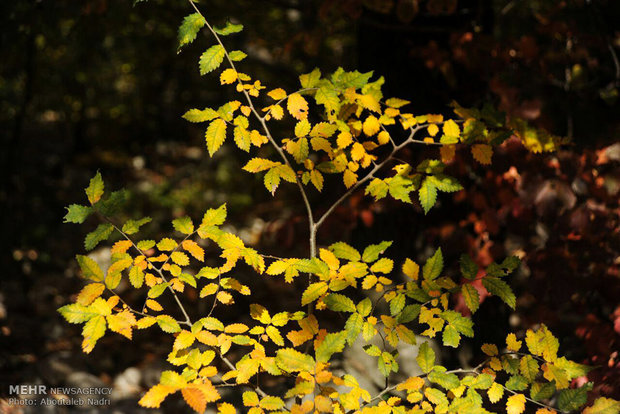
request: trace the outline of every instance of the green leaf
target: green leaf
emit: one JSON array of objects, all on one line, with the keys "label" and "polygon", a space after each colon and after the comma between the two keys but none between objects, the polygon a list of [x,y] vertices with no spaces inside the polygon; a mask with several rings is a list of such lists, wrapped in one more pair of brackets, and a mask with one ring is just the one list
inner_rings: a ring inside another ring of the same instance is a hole
[{"label": "green leaf", "polygon": [[455,327],[451,325],[447,325],[444,330],[442,336],[442,340],[444,345],[452,347],[457,348],[460,342],[461,336]]},{"label": "green leaf", "polygon": [[147,217],[137,220],[129,220],[123,225],[122,230],[122,231],[128,235],[131,235],[136,233],[139,231],[140,227],[152,221],[151,217]]},{"label": "green leaf", "polygon": [[426,280],[433,280],[437,278],[440,274],[443,268],[443,257],[441,248],[438,248],[435,252],[432,257],[427,260],[423,267],[423,278]]},{"label": "green leaf", "polygon": [[415,188],[411,179],[404,177],[400,175],[395,176],[390,178],[388,182],[386,179],[388,186],[388,190],[390,194],[394,199],[407,203],[412,203],[410,196],[410,192],[414,191]]},{"label": "green leaf", "polygon": [[62,307],[57,310],[68,322],[73,324],[77,324],[85,322],[94,317],[100,315],[96,312],[91,311],[89,307],[78,304],[70,304]]},{"label": "green leaf", "polygon": [[568,411],[577,410],[583,406],[587,401],[587,396],[588,392],[592,389],[591,383],[589,383],[583,387],[572,389],[565,389],[559,392],[558,399],[558,406],[560,410],[564,411]]},{"label": "green leaf", "polygon": [[354,302],[349,298],[341,294],[332,293],[327,296],[324,300],[325,303],[330,310],[341,312],[355,312],[356,308]]},{"label": "green leaf", "polygon": [[142,287],[144,280],[145,275],[144,274],[142,270],[138,267],[134,266],[130,269],[129,274],[129,280],[132,286],[137,289]]},{"label": "green leaf", "polygon": [[610,398],[600,397],[595,400],[593,405],[584,410],[583,414],[616,414],[620,413],[620,402]]},{"label": "green leaf", "polygon": [[397,318],[397,322],[402,324],[410,322],[414,320],[419,316],[421,309],[421,304],[412,304],[406,306],[398,316]]},{"label": "green leaf", "polygon": [[225,50],[222,46],[218,44],[211,47],[201,55],[199,62],[200,72],[201,75],[204,75],[217,69],[221,64],[225,56]]},{"label": "green leaf", "polygon": [[93,205],[99,201],[104,192],[104,184],[99,170],[94,177],[90,180],[89,185],[85,190],[86,194],[91,205]]},{"label": "green leaf", "polygon": [[424,373],[430,372],[433,368],[435,364],[435,353],[430,346],[428,342],[424,342],[420,345],[417,357],[416,356],[416,361]]},{"label": "green leaf", "polygon": [[180,51],[181,47],[194,41],[200,29],[206,24],[206,20],[198,13],[194,13],[185,17],[178,31],[178,38],[179,44],[178,48]]},{"label": "green leaf", "polygon": [[466,254],[462,254],[459,261],[460,263],[460,269],[462,274],[466,279],[471,280],[475,279],[478,272],[478,267],[474,261],[472,260],[470,256]]},{"label": "green leaf", "polygon": [[242,24],[234,24],[230,22],[227,22],[225,27],[221,29],[214,27],[214,31],[218,34],[224,36],[230,35],[231,34],[238,33],[242,31],[244,27]]},{"label": "green leaf", "polygon": [[382,352],[377,361],[379,371],[380,371],[383,376],[388,377],[392,371],[397,372],[398,368],[398,364],[396,362],[393,356],[388,352]]},{"label": "green leaf", "polygon": [[361,316],[365,317],[369,315],[372,310],[372,303],[370,299],[369,298],[365,298],[357,304],[357,311]]},{"label": "green leaf", "polygon": [[508,380],[505,385],[508,389],[515,391],[521,391],[525,390],[528,386],[528,380],[524,377],[520,375],[512,375]]},{"label": "green leaf", "polygon": [[186,217],[181,217],[176,219],[172,222],[174,229],[184,234],[189,235],[193,233],[194,231],[194,225],[190,217],[184,216]]},{"label": "green leaf", "polygon": [[370,344],[368,345],[364,345],[363,348],[366,353],[371,356],[376,357],[380,356],[382,352],[380,348],[379,347],[375,345]]},{"label": "green leaf", "polygon": [[164,332],[169,333],[175,333],[181,330],[180,326],[177,321],[168,315],[158,315],[157,318],[157,322],[159,326]]},{"label": "green leaf", "polygon": [[542,383],[536,382],[531,385],[530,394],[531,398],[536,401],[540,401],[551,398],[555,392],[556,388],[554,382],[548,382]]},{"label": "green leaf", "polygon": [[279,349],[276,354],[276,364],[283,370],[287,372],[314,372],[315,363],[314,359],[310,355],[304,354],[291,348],[286,348],[284,349]]},{"label": "green leaf", "polygon": [[87,235],[84,243],[85,249],[89,251],[95,248],[101,241],[105,240],[109,237],[112,232],[114,228],[111,224],[107,223],[102,223],[92,232]]},{"label": "green leaf", "polygon": [[436,201],[437,195],[437,189],[430,179],[426,178],[423,182],[419,190],[419,200],[422,207],[426,215],[434,205]]},{"label": "green leaf", "polygon": [[371,263],[377,260],[380,254],[382,254],[386,249],[392,245],[392,241],[383,241],[383,242],[366,247],[362,255],[362,260],[367,263]]},{"label": "green leaf", "polygon": [[309,285],[307,289],[303,292],[301,301],[302,307],[316,300],[322,295],[328,291],[328,285],[324,282],[317,282]]},{"label": "green leaf", "polygon": [[299,78],[301,86],[305,89],[308,88],[314,88],[318,83],[321,77],[321,71],[317,68],[315,68],[312,72],[305,74],[300,75]]},{"label": "green leaf", "polygon": [[241,61],[247,57],[247,54],[243,52],[238,50],[234,50],[229,53],[229,56],[232,61]]},{"label": "green leaf", "polygon": [[339,242],[332,244],[329,248],[334,254],[337,258],[344,259],[351,261],[360,261],[361,257],[360,253],[353,247],[343,242]]},{"label": "green leaf", "polygon": [[333,88],[331,84],[328,86],[320,87],[316,92],[315,97],[316,103],[324,106],[327,113],[329,114],[333,114],[340,109],[341,104],[338,91]]},{"label": "green leaf", "polygon": [[107,216],[112,216],[116,214],[127,200],[129,196],[128,190],[120,190],[112,192],[107,198],[101,200],[98,204],[98,209],[102,215]]},{"label": "green leaf", "polygon": [[79,224],[83,223],[93,210],[91,206],[85,206],[74,204],[67,207],[67,213],[64,218],[64,223],[74,223]]},{"label": "green leaf", "polygon": [[436,189],[442,192],[454,192],[459,191],[463,189],[462,185],[454,178],[443,174],[439,174],[427,177],[427,181],[428,179]]},{"label": "green leaf", "polygon": [[211,157],[219,149],[225,140],[226,136],[227,124],[223,119],[214,119],[211,123],[207,129],[205,135],[208,151]]},{"label": "green leaf", "polygon": [[193,123],[207,122],[220,117],[220,116],[216,110],[210,108],[206,108],[202,110],[196,109],[191,109],[186,112],[182,117],[186,120]]},{"label": "green leaf", "polygon": [[462,315],[461,313],[451,310],[441,312],[441,317],[450,325],[454,327],[458,332],[468,337],[474,337],[473,327],[473,323],[471,319]]},{"label": "green leaf", "polygon": [[344,327],[347,334],[346,340],[349,345],[353,344],[363,329],[364,319],[359,313],[353,313],[347,320]]},{"label": "green leaf", "polygon": [[402,311],[405,305],[405,301],[406,301],[405,295],[401,294],[397,294],[389,303],[390,307],[390,314],[393,316],[397,315],[398,313]]},{"label": "green leaf", "polygon": [[150,288],[147,295],[148,297],[153,299],[158,297],[162,295],[165,290],[168,286],[168,284],[166,283],[160,283],[162,284],[155,285]]},{"label": "green leaf", "polygon": [[346,341],[346,332],[339,332],[335,333],[327,334],[324,339],[316,350],[316,358],[317,362],[328,362],[331,357],[334,353],[341,352],[344,348]]},{"label": "green leaf", "polygon": [[539,366],[536,360],[530,355],[526,355],[521,359],[520,364],[520,371],[523,376],[530,382],[534,381],[537,376],[539,372]]},{"label": "green leaf", "polygon": [[431,382],[435,383],[447,390],[451,390],[456,388],[460,386],[460,380],[456,374],[451,374],[435,370],[434,370],[429,373],[428,378]]},{"label": "green leaf", "polygon": [[387,183],[383,180],[376,178],[375,177],[368,185],[365,190],[365,195],[372,195],[376,201],[385,197],[386,197],[389,188]]},{"label": "green leaf", "polygon": [[495,277],[488,276],[482,279],[482,284],[491,294],[496,295],[502,299],[507,305],[514,309],[516,305],[516,298],[514,294],[508,284],[502,280]]},{"label": "green leaf", "polygon": [[480,303],[479,293],[475,287],[468,283],[462,285],[461,290],[464,299],[467,306],[473,314],[478,310]]},{"label": "green leaf", "polygon": [[90,353],[99,339],[104,336],[107,327],[106,320],[104,316],[96,316],[86,322],[83,328],[82,334],[84,338],[83,342],[82,347],[85,353]]},{"label": "green leaf", "polygon": [[76,258],[79,265],[85,278],[92,280],[96,282],[102,282],[104,279],[104,275],[98,264],[90,257],[81,255],[77,255]]}]

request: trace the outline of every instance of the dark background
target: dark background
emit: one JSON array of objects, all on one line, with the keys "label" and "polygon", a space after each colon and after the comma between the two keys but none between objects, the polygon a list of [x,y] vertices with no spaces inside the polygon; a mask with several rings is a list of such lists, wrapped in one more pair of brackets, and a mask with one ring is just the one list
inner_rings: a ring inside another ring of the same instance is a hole
[{"label": "dark background", "polygon": [[[560,338],[561,352],[573,360],[598,366],[588,377],[596,382],[595,394],[620,397],[620,317],[619,142],[620,32],[620,3],[613,1],[320,0],[210,1],[198,3],[211,22],[222,25],[228,17],[245,24],[243,33],[226,38],[228,48],[243,49],[249,55],[240,68],[270,87],[298,88],[297,76],[319,66],[325,74],[341,66],[386,76],[385,94],[411,100],[414,111],[450,114],[448,104],[454,99],[466,106],[492,102],[513,117],[521,117],[556,134],[571,137],[573,142],[555,154],[529,154],[514,143],[503,146],[494,157],[493,167],[477,166],[464,150],[450,168],[467,190],[440,198],[440,205],[424,217],[419,207],[387,201],[375,203],[358,193],[335,212],[318,235],[321,246],[343,239],[358,248],[387,239],[396,241],[387,254],[395,259],[424,257],[440,245],[452,270],[461,252],[471,253],[482,266],[517,251],[525,255],[524,265],[512,282],[518,295],[517,312],[511,313],[493,298],[484,301],[476,317],[477,338],[466,345],[475,360],[481,342],[502,342],[508,329],[520,333],[542,321]],[[211,75],[199,77],[197,58],[213,40],[203,36],[177,55],[176,30],[183,17],[191,12],[188,2],[152,1],[132,6],[129,1],[107,0],[19,0],[0,3],[0,187],[1,260],[0,315],[0,382],[4,396],[10,383],[62,385],[85,378],[111,385],[133,366],[140,374],[137,386],[128,390],[126,411],[131,413],[141,388],[150,385],[170,344],[142,333],[131,344],[117,335],[107,335],[89,357],[80,353],[79,329],[65,323],[55,311],[81,289],[73,255],[83,253],[82,240],[95,221],[79,226],[62,223],[66,204],[85,202],[83,189],[97,169],[101,171],[109,189],[127,188],[131,195],[125,217],[153,216],[146,235],[156,237],[170,231],[170,219],[185,213],[199,219],[206,208],[228,202],[230,225],[266,253],[303,257],[307,248],[305,213],[293,186],[284,186],[272,199],[259,180],[239,170],[248,157],[228,144],[211,159],[207,154],[202,130],[179,117],[191,107],[217,106],[234,95]],[[291,295],[290,287],[253,281],[254,301]],[[345,188],[335,179],[322,194],[311,191],[312,203],[322,212]],[[414,148],[399,157],[413,161],[431,152]],[[444,356],[457,365],[464,355]]]}]

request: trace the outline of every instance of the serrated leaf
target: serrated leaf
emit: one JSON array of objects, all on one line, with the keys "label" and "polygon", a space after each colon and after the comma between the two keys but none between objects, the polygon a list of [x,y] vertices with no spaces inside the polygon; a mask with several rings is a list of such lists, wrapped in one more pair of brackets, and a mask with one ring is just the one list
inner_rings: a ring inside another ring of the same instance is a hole
[{"label": "serrated leaf", "polygon": [[437,384],[447,390],[451,390],[457,388],[460,384],[460,380],[456,374],[451,374],[439,371],[431,371],[428,376],[428,379],[432,382]]},{"label": "serrated leaf", "polygon": [[276,364],[282,369],[287,372],[314,372],[315,360],[309,355],[304,354],[291,348],[284,348],[286,349],[281,349],[276,352]]},{"label": "serrated leaf", "polygon": [[96,261],[89,257],[81,255],[77,255],[76,258],[84,277],[90,280],[97,282],[103,282],[104,278],[103,272],[99,266]]},{"label": "serrated leaf", "polygon": [[441,273],[443,269],[443,256],[441,248],[438,248],[433,255],[425,263],[423,267],[423,278],[426,280],[433,280],[437,278]]},{"label": "serrated leaf", "polygon": [[221,29],[216,27],[214,27],[214,31],[218,34],[224,36],[230,35],[231,34],[238,33],[242,31],[244,27],[242,24],[234,24],[229,21],[228,20],[225,27]]},{"label": "serrated leaf", "polygon": [[620,413],[620,402],[610,398],[602,397],[598,397],[594,402],[592,406],[588,407],[584,410],[582,414],[616,414]]},{"label": "serrated leaf", "polygon": [[90,180],[89,185],[85,190],[88,199],[91,204],[96,204],[101,198],[104,192],[104,184],[99,170],[94,177]]},{"label": "serrated leaf", "polygon": [[168,395],[176,391],[175,387],[166,386],[158,384],[149,389],[145,395],[140,399],[138,403],[142,406],[148,408],[158,408],[160,405]]},{"label": "serrated leaf", "polygon": [[290,114],[296,119],[300,121],[307,118],[308,114],[308,104],[306,100],[298,93],[294,93],[288,96],[287,103],[287,108]]},{"label": "serrated leaf", "polygon": [[392,241],[383,241],[382,243],[367,246],[364,251],[362,255],[362,261],[369,263],[376,261],[378,259],[379,255],[383,253],[386,249],[392,245]]},{"label": "serrated leaf", "polygon": [[316,350],[316,358],[317,362],[328,362],[331,357],[334,353],[341,352],[344,348],[346,341],[346,332],[340,332],[336,333],[327,334],[321,343]]},{"label": "serrated leaf", "polygon": [[218,44],[211,47],[201,55],[199,62],[200,74],[204,75],[217,69],[221,64],[225,56],[225,50],[222,46]]},{"label": "serrated leaf", "polygon": [[222,119],[214,119],[210,124],[206,131],[205,136],[208,151],[211,157],[219,149],[224,142],[226,137],[227,123]]},{"label": "serrated leaf", "polygon": [[72,223],[79,224],[83,223],[86,219],[92,212],[92,207],[88,206],[84,206],[75,204],[73,204],[67,207],[67,212],[64,218],[64,223]]},{"label": "serrated leaf", "polygon": [[339,294],[332,293],[327,296],[324,300],[325,303],[330,310],[341,312],[355,312],[356,308],[354,302],[349,298],[343,295]]},{"label": "serrated leaf", "polygon": [[302,294],[301,305],[304,306],[316,300],[322,295],[327,292],[328,288],[327,283],[323,282],[316,282],[311,284],[310,284]]},{"label": "serrated leaf", "polygon": [[168,315],[159,315],[155,318],[157,319],[157,323],[162,330],[167,333],[175,333],[181,330],[180,326],[177,321]]},{"label": "serrated leaf", "polygon": [[241,61],[247,57],[247,54],[242,51],[238,50],[234,50],[229,53],[229,56],[232,61]]},{"label": "serrated leaf", "polygon": [[514,294],[508,284],[502,280],[492,276],[488,276],[482,279],[482,284],[490,293],[499,297],[509,306],[514,309],[516,305],[516,298]]},{"label": "serrated leaf", "polygon": [[525,402],[526,400],[524,394],[516,394],[509,397],[507,401],[506,406],[507,414],[522,414],[525,409]]},{"label": "serrated leaf", "polygon": [[490,401],[490,402],[495,403],[499,401],[502,397],[504,393],[504,388],[499,384],[495,382],[494,382],[490,388],[488,389],[487,394]]},{"label": "serrated leaf", "polygon": [[428,342],[423,342],[419,348],[418,354],[416,358],[416,361],[424,373],[430,372],[433,368],[435,364],[435,353],[430,346]]},{"label": "serrated leaf", "polygon": [[190,217],[184,216],[186,217],[181,217],[176,219],[172,222],[174,229],[184,234],[188,235],[194,232],[194,225]]},{"label": "serrated leaf", "polygon": [[434,205],[436,201],[437,195],[437,189],[431,180],[430,181],[427,177],[423,182],[418,192],[419,198],[420,203],[426,215]]},{"label": "serrated leaf", "polygon": [[140,227],[152,221],[153,220],[149,217],[144,217],[144,218],[137,220],[129,220],[123,225],[122,230],[122,231],[128,235],[131,235],[136,233],[139,231]]},{"label": "serrated leaf", "polygon": [[592,387],[588,385],[578,388],[570,389],[566,389],[559,392],[558,399],[558,406],[560,410],[565,411],[570,411],[577,410],[583,406],[587,402],[587,398],[588,392]]},{"label": "serrated leaf", "polygon": [[112,225],[108,223],[102,223],[93,231],[87,234],[85,239],[84,244],[85,249],[89,251],[94,249],[100,242],[108,239],[114,229]]},{"label": "serrated leaf", "polygon": [[480,303],[480,299],[479,294],[476,288],[470,284],[467,283],[461,286],[461,292],[467,306],[473,314],[478,310]]},{"label": "serrated leaf", "polygon": [[178,31],[178,38],[179,44],[178,49],[181,49],[181,47],[194,41],[200,29],[206,24],[206,20],[198,13],[194,13],[185,17]]},{"label": "serrated leaf", "polygon": [[352,261],[357,261],[361,260],[361,255],[356,249],[349,245],[343,242],[339,242],[332,244],[329,248],[334,254],[338,258],[347,260]]},{"label": "serrated leaf", "polygon": [[91,310],[89,307],[78,304],[70,304],[62,307],[57,310],[68,322],[73,324],[77,324],[85,322],[94,317],[100,315],[96,312]]}]

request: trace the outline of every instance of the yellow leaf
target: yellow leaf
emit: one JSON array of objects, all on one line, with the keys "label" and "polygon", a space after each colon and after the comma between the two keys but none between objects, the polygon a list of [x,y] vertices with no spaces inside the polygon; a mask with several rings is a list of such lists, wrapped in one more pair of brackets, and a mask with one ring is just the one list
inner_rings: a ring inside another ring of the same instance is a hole
[{"label": "yellow leaf", "polygon": [[139,400],[139,405],[148,408],[158,408],[165,398],[170,394],[175,392],[176,390],[174,387],[158,384],[149,389],[145,395]]},{"label": "yellow leaf", "polygon": [[357,182],[358,178],[357,174],[350,170],[351,169],[346,169],[343,175],[343,181],[345,185],[346,188],[350,188]]},{"label": "yellow leaf", "polygon": [[253,391],[248,391],[244,392],[242,397],[244,406],[249,407],[257,406],[259,403],[259,399],[257,394]]},{"label": "yellow leaf", "polygon": [[236,71],[234,69],[230,68],[223,71],[220,76],[220,81],[222,85],[226,84],[230,84],[234,83],[237,79],[238,76]]},{"label": "yellow leaf", "polygon": [[431,124],[427,127],[427,131],[431,137],[432,137],[436,136],[439,131],[439,129],[437,125],[435,124]]},{"label": "yellow leaf", "polygon": [[330,251],[326,249],[321,248],[319,251],[319,256],[328,266],[331,270],[337,270],[340,266],[340,262],[336,257],[333,252]]},{"label": "yellow leaf", "polygon": [[158,249],[162,251],[170,251],[175,250],[173,249],[177,247],[177,242],[169,238],[163,238],[157,245]]},{"label": "yellow leaf", "polygon": [[351,149],[351,159],[355,161],[358,161],[363,158],[366,153],[366,152],[362,144],[355,142],[357,143],[354,143]]},{"label": "yellow leaf", "polygon": [[522,341],[518,341],[515,334],[511,333],[507,335],[506,341],[508,350],[513,352],[517,352],[521,349],[522,343]]},{"label": "yellow leaf", "polygon": [[[303,137],[307,136],[310,132],[311,128],[311,126],[307,119],[303,119],[296,124],[294,132],[296,137]],[[306,143],[307,145],[307,140]]]},{"label": "yellow leaf", "polygon": [[269,169],[275,166],[281,164],[270,160],[261,158],[252,158],[243,168],[244,170],[253,173],[255,173]]},{"label": "yellow leaf", "polygon": [[408,257],[402,267],[402,270],[405,275],[414,280],[418,280],[419,272],[419,265],[410,259]]},{"label": "yellow leaf", "polygon": [[472,146],[471,151],[474,158],[477,161],[481,164],[485,164],[486,165],[491,164],[492,152],[492,146],[485,144],[476,144]]},{"label": "yellow leaf", "polygon": [[487,392],[489,399],[492,403],[495,403],[499,401],[502,397],[504,393],[504,388],[499,384],[495,382],[494,382]]},{"label": "yellow leaf", "polygon": [[136,323],[135,315],[128,310],[126,310],[116,314],[108,316],[107,318],[109,329],[114,332],[116,332],[128,338],[128,339],[132,339],[132,328]]},{"label": "yellow leaf", "polygon": [[496,345],[494,344],[483,344],[481,348],[484,353],[489,356],[493,356],[498,355],[498,349]]},{"label": "yellow leaf", "polygon": [[270,108],[270,114],[273,118],[277,120],[281,120],[283,118],[284,112],[283,108],[279,105],[272,105]]},{"label": "yellow leaf", "polygon": [[132,246],[132,242],[129,240],[120,240],[115,243],[112,247],[110,251],[114,254],[115,253],[124,253]]},{"label": "yellow leaf", "polygon": [[377,138],[377,142],[381,145],[384,145],[388,143],[390,140],[390,136],[388,132],[386,131],[382,131],[378,134]]},{"label": "yellow leaf", "polygon": [[[535,414],[556,414],[558,413],[554,410],[552,410],[545,408],[539,408],[536,412]],[[583,411],[583,414],[587,414],[587,409]]]},{"label": "yellow leaf", "polygon": [[202,391],[196,387],[190,386],[182,389],[181,391],[184,399],[190,407],[199,413],[203,413],[206,409],[207,401],[206,403],[206,398]]},{"label": "yellow leaf", "polygon": [[249,329],[245,324],[239,323],[236,323],[226,326],[224,331],[227,333],[234,334],[240,334],[245,332]]},{"label": "yellow leaf", "polygon": [[194,334],[186,330],[182,330],[178,335],[175,340],[173,346],[173,350],[179,350],[187,348],[193,344],[195,340]]},{"label": "yellow leaf", "polygon": [[380,113],[381,109],[380,105],[376,98],[373,96],[369,94],[365,95],[362,95],[358,97],[358,103],[364,108],[370,110],[374,112]]},{"label": "yellow leaf", "polygon": [[287,94],[284,89],[280,88],[278,88],[268,92],[268,94],[267,95],[273,99],[276,100],[280,100],[286,98]]},{"label": "yellow leaf", "polygon": [[353,139],[351,133],[346,131],[344,131],[339,134],[337,138],[337,142],[338,148],[343,149],[349,146],[353,141]]},{"label": "yellow leaf", "polygon": [[312,170],[309,174],[310,174],[310,180],[315,187],[319,192],[322,191],[324,180],[324,178],[320,171],[316,170]]},{"label": "yellow leaf", "polygon": [[521,414],[525,409],[525,404],[526,400],[524,394],[517,394],[509,397],[506,404],[507,414]]},{"label": "yellow leaf", "polygon": [[219,291],[216,296],[217,300],[224,304],[228,305],[234,303],[233,297],[230,293],[223,291]]},{"label": "yellow leaf", "polygon": [[81,305],[86,306],[90,305],[93,301],[101,295],[105,289],[104,285],[100,283],[92,283],[85,286],[80,292],[77,297],[76,302]]},{"label": "yellow leaf", "polygon": [[373,136],[379,132],[380,128],[380,124],[377,118],[376,117],[371,115],[366,118],[363,123],[363,131],[365,135],[369,136]]},{"label": "yellow leaf", "polygon": [[458,125],[455,121],[451,120],[449,120],[444,123],[443,128],[443,132],[446,136],[458,138],[460,135],[460,129]]},{"label": "yellow leaf", "polygon": [[147,299],[146,302],[146,306],[151,309],[155,311],[162,311],[163,309],[163,307],[156,301],[152,299]]},{"label": "yellow leaf", "polygon": [[298,93],[294,93],[288,97],[287,108],[290,114],[295,118],[299,120],[307,119],[308,113],[308,104],[306,100]]},{"label": "yellow leaf", "polygon": [[443,145],[440,149],[440,153],[442,161],[442,162],[446,164],[451,162],[454,160],[456,149],[456,145]]},{"label": "yellow leaf", "polygon": [[191,240],[186,240],[182,242],[182,247],[188,252],[195,258],[200,261],[204,261],[204,250],[195,242]]},{"label": "yellow leaf", "polygon": [[231,404],[226,402],[218,405],[218,414],[236,414],[236,410],[234,406]]},{"label": "yellow leaf", "polygon": [[176,251],[171,254],[170,258],[171,258],[173,262],[181,266],[186,266],[189,264],[189,260],[188,256],[184,253],[182,252]]}]

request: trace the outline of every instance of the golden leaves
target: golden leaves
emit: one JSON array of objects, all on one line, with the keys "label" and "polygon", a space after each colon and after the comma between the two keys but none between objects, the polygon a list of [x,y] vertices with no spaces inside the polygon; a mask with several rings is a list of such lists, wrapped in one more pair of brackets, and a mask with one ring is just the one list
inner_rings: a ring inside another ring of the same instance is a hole
[{"label": "golden leaves", "polygon": [[526,400],[524,394],[516,394],[509,397],[506,403],[507,414],[522,414],[525,409],[525,404]]},{"label": "golden leaves", "polygon": [[287,108],[289,112],[292,116],[300,121],[306,119],[308,115],[308,103],[299,93],[294,93],[289,95],[287,103]]},{"label": "golden leaves", "polygon": [[487,165],[491,164],[491,160],[493,151],[491,146],[487,144],[474,144],[471,148],[471,152],[475,160],[482,164]]}]

